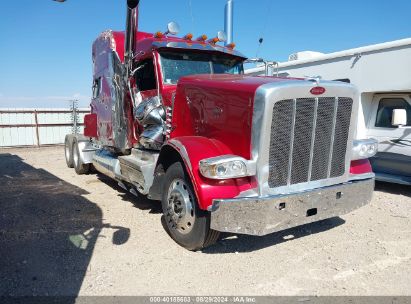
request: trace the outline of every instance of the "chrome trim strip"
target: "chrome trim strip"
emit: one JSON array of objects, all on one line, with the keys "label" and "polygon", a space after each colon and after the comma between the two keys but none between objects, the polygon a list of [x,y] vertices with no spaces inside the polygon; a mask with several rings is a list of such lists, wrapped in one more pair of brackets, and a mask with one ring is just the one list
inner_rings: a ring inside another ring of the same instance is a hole
[{"label": "chrome trim strip", "polygon": [[247,57],[241,53],[235,50],[223,47],[223,46],[216,45],[212,45],[208,43],[187,42],[174,42],[160,41],[156,41],[158,42],[153,42],[153,47],[158,49],[163,48],[164,48],[187,49],[207,51],[212,51],[221,52],[230,55],[243,58],[246,59]]},{"label": "chrome trim strip", "polygon": [[188,155],[187,151],[185,147],[181,142],[176,139],[172,139],[165,143],[165,145],[169,144],[171,146],[175,148],[179,151],[181,156],[185,162],[188,166],[190,170],[192,170],[192,166],[191,161]]},{"label": "chrome trim strip", "polygon": [[[289,161],[288,168],[287,185],[290,186],[291,182],[292,167],[293,157],[294,142],[295,132],[296,112],[296,106],[297,108],[296,102],[297,104],[297,99],[293,99],[293,113],[291,130],[290,139],[290,144]],[[270,136],[271,138],[271,133]]]},{"label": "chrome trim strip", "polygon": [[377,176],[375,173],[371,172],[368,173],[355,175],[356,174],[350,174],[349,177],[350,181],[354,181],[367,179],[374,178],[377,180],[378,180]]},{"label": "chrome trim strip", "polygon": [[[154,65],[155,67],[159,67],[160,72],[161,70],[161,75],[158,74],[158,69],[154,67],[156,80],[157,88],[157,95],[162,99],[160,92],[160,76],[162,80],[162,69],[161,60],[158,60],[157,55],[153,50],[152,54]],[[163,105],[164,105],[163,100],[161,100]]]},{"label": "chrome trim strip", "polygon": [[314,115],[313,120],[312,137],[311,137],[310,154],[309,166],[308,175],[308,181],[311,181],[313,160],[314,153],[314,149],[316,130],[317,120],[318,114],[318,110],[319,98],[315,98]]},{"label": "chrome trim strip", "polygon": [[329,161],[328,165],[327,178],[330,178],[331,172],[332,161],[333,155],[335,136],[335,132],[337,116],[338,106],[339,102],[338,101],[338,97],[336,97],[334,103],[333,123],[332,130],[331,140],[329,156]]}]

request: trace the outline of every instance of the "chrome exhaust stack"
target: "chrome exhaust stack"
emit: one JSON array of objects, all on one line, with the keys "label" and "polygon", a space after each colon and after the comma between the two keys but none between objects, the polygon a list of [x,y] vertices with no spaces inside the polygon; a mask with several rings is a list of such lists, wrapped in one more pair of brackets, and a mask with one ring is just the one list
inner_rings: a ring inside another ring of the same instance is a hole
[{"label": "chrome exhaust stack", "polygon": [[234,5],[233,0],[227,0],[227,2],[225,8],[225,28],[224,30],[227,35],[227,39],[225,43],[225,45],[229,45],[229,44],[233,43],[233,21]]},{"label": "chrome exhaust stack", "polygon": [[138,7],[140,0],[127,0],[127,16],[125,38],[125,47],[124,51],[125,51],[124,61],[126,68],[126,75],[128,80],[131,73],[134,54],[134,51],[136,46],[138,27]]}]

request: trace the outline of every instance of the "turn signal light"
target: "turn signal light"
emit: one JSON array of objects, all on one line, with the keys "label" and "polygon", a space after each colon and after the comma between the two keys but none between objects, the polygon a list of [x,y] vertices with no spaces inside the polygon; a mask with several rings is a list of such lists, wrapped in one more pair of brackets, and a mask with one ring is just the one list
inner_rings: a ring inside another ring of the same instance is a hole
[{"label": "turn signal light", "polygon": [[359,175],[363,174],[372,173],[372,168],[369,160],[367,159],[362,159],[358,160],[355,160],[351,162],[350,169],[350,174],[353,175]]}]

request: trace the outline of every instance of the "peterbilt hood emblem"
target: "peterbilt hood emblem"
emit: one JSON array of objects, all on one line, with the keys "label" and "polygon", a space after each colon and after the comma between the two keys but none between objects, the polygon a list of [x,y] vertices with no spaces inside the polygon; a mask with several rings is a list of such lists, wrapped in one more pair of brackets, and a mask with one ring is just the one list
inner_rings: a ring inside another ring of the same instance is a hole
[{"label": "peterbilt hood emblem", "polygon": [[316,95],[321,95],[325,93],[326,91],[327,90],[323,87],[317,86],[318,87],[313,87],[310,91],[311,94]]}]

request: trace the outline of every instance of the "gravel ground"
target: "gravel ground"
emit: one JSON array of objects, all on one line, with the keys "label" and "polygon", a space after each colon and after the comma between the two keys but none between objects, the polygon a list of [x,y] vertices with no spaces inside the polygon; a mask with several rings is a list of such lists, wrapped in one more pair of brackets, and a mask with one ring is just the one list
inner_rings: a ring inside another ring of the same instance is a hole
[{"label": "gravel ground", "polygon": [[303,226],[263,237],[236,235],[226,235],[215,245],[200,252],[188,252],[174,243],[163,229],[161,222],[161,208],[159,203],[128,195],[112,181],[100,175],[77,176],[73,170],[66,167],[62,147],[36,149],[1,149],[0,155],[0,295],[236,295],[411,295],[411,187],[378,183],[372,203],[345,216]]}]

